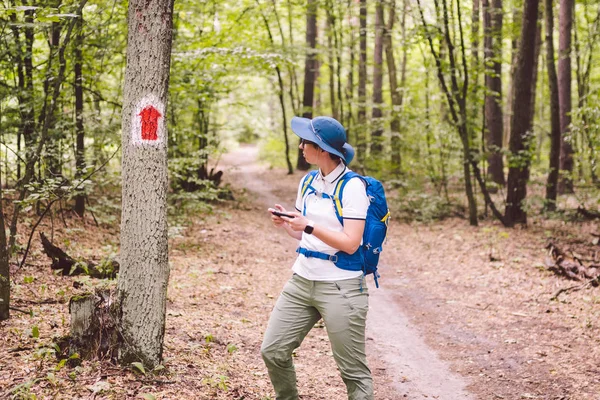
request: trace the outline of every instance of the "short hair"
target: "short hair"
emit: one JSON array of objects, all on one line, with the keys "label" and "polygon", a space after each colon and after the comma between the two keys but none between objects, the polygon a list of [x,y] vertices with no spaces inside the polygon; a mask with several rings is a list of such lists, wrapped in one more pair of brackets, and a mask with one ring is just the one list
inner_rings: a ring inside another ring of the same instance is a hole
[{"label": "short hair", "polygon": [[336,161],[341,162],[342,160],[340,156],[339,158],[339,156],[328,152],[329,156],[333,161]]}]

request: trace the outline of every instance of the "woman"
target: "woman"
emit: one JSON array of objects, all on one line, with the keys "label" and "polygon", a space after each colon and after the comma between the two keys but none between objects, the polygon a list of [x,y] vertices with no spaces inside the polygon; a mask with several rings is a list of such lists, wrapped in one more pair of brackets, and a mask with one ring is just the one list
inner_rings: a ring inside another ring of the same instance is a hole
[{"label": "woman", "polygon": [[[283,289],[272,312],[261,348],[261,352],[278,400],[298,399],[295,372],[292,359],[293,350],[299,347],[305,336],[319,319],[323,318],[331,344],[332,351],[351,400],[373,399],[373,384],[365,353],[365,326],[368,307],[368,290],[363,281],[364,276],[359,265],[349,269],[338,268],[334,262],[337,258],[333,257],[339,250],[351,255],[356,252],[361,243],[369,201],[362,179],[351,179],[345,186],[342,198],[343,224],[338,220],[332,202],[333,192],[338,181],[348,170],[347,165],[354,157],[354,150],[346,141],[346,132],[342,125],[333,118],[321,117],[310,119],[294,117],[291,124],[293,131],[302,139],[300,147],[307,162],[318,166],[318,172],[305,190],[306,177],[300,182],[296,204],[296,211],[287,211],[279,204],[270,209],[273,224],[284,229],[291,236],[299,240],[299,254],[292,268],[294,273]],[[289,216],[274,216],[273,212],[289,214]]]}]

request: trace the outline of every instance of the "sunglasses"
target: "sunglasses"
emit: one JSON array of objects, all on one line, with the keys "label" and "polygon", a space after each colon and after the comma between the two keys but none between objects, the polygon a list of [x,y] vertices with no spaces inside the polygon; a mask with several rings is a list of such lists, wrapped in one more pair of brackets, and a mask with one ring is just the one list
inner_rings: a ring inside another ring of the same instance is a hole
[{"label": "sunglasses", "polygon": [[308,144],[309,145],[317,146],[316,143],[303,139],[302,138],[300,142],[301,146],[304,146]]}]

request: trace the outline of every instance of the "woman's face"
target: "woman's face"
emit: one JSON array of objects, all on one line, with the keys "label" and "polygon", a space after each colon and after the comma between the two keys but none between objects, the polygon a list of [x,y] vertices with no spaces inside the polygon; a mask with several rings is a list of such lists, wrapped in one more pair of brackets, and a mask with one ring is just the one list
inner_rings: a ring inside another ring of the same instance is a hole
[{"label": "woman's face", "polygon": [[318,157],[322,151],[315,143],[302,139],[301,144],[300,142],[299,148],[303,150],[303,155],[308,164],[317,164]]}]

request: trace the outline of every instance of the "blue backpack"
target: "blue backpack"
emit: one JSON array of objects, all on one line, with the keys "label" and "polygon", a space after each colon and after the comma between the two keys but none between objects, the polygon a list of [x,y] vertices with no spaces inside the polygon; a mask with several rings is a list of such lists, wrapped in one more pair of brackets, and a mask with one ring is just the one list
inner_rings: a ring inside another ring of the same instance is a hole
[{"label": "blue backpack", "polygon": [[[372,177],[360,175],[350,170],[339,179],[332,195],[322,193],[322,197],[332,199],[337,218],[343,226],[342,201],[343,191],[349,180],[353,178],[359,178],[364,182],[370,203],[367,213],[362,243],[358,250],[352,254],[339,251],[333,256],[325,253],[313,251],[300,247],[295,251],[308,257],[313,257],[332,261],[339,268],[354,271],[363,271],[364,275],[373,274],[377,289],[379,286],[378,281],[379,275],[377,268],[382,247],[386,237],[390,214],[387,203],[383,186],[380,181]],[[314,170],[305,176],[302,186],[301,196],[317,192],[311,184],[319,171]],[[306,215],[306,205],[302,212]]]}]

